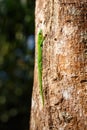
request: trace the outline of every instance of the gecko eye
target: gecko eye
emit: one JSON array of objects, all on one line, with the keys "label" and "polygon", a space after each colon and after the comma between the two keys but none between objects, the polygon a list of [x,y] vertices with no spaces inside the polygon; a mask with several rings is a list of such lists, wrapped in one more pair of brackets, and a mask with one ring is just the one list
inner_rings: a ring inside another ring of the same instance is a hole
[{"label": "gecko eye", "polygon": [[38,34],[41,35],[41,33]]},{"label": "gecko eye", "polygon": [[43,47],[42,43],[40,46],[41,47]]},{"label": "gecko eye", "polygon": [[42,35],[42,30],[40,30],[39,33],[39,35]]}]

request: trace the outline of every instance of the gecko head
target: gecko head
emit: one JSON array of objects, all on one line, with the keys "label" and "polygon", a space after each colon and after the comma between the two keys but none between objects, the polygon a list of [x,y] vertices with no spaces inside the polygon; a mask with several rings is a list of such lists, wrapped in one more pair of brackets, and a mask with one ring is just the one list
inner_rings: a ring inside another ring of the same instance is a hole
[{"label": "gecko head", "polygon": [[38,34],[42,36],[42,29],[40,29]]}]

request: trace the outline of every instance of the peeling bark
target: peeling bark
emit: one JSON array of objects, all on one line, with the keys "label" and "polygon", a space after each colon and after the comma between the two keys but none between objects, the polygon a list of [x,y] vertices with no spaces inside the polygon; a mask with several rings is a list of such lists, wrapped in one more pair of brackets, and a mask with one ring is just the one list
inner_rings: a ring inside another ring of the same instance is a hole
[{"label": "peeling bark", "polygon": [[87,1],[85,0],[37,0],[36,3],[36,13],[35,11],[36,19],[36,35],[38,31],[38,30],[42,28],[45,38],[45,39],[43,47],[43,66],[42,75],[44,99],[45,101],[44,108],[41,102],[41,98],[39,92],[38,82],[37,65],[37,34],[36,37],[36,50],[34,81],[33,91],[31,115],[30,130],[87,130]]}]

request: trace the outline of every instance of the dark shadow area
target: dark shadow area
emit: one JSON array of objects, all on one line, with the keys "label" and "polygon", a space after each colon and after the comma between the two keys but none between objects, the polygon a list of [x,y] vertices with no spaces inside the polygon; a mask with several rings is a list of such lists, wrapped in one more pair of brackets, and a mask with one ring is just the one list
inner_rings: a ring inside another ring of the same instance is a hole
[{"label": "dark shadow area", "polygon": [[30,116],[31,100],[32,92],[33,80],[34,60],[34,16],[35,0],[0,0],[0,130],[29,130],[29,120]]}]

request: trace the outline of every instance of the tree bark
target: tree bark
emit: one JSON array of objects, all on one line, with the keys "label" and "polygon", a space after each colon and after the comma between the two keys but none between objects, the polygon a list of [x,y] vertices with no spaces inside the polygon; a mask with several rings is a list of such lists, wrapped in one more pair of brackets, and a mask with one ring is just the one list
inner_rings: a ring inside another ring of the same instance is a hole
[{"label": "tree bark", "polygon": [[[35,14],[36,22],[36,38],[35,59],[35,63],[34,80],[33,91],[32,102],[31,115],[30,130],[87,130],[87,1],[85,0],[36,0],[36,10]],[[43,63],[42,76],[42,80],[44,99],[44,106],[42,105],[39,90],[38,83],[37,60],[37,33],[41,28],[45,37],[45,38],[43,46],[43,60],[42,65]]]}]

